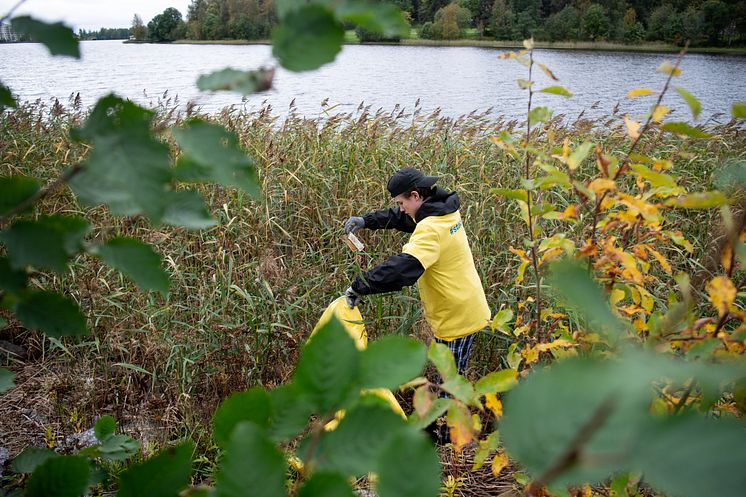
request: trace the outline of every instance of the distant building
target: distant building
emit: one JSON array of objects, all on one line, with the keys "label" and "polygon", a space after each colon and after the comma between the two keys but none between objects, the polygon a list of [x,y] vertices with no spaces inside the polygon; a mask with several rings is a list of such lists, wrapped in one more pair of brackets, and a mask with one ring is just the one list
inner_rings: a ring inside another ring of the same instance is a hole
[{"label": "distant building", "polygon": [[0,42],[18,42],[19,38],[17,34],[12,30],[10,23],[2,22],[0,25]]}]

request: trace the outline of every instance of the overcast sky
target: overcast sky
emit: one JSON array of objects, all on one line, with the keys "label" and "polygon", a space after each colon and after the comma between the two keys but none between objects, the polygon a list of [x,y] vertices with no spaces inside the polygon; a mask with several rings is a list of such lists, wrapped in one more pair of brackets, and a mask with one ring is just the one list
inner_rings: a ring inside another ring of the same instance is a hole
[{"label": "overcast sky", "polygon": [[[169,7],[176,7],[186,19],[187,8],[192,0],[28,0],[15,11],[13,15],[26,14],[48,21],[63,21],[75,30],[82,29],[90,30],[105,27],[110,28],[129,27],[135,13],[139,14],[146,24],[157,14]],[[0,17],[4,16],[11,8],[17,4],[19,0],[0,0]]]}]

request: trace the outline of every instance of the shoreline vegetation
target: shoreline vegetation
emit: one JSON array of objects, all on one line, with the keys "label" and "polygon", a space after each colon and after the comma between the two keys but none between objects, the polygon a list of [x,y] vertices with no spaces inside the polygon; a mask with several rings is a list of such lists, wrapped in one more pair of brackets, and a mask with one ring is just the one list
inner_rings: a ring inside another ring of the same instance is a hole
[{"label": "shoreline vegetation", "polygon": [[[676,45],[656,42],[636,44],[627,44],[607,42],[576,41],[554,42],[541,42],[535,41],[535,48],[541,49],[590,51],[634,52],[649,53],[678,53],[682,48]],[[348,34],[344,45],[426,46],[431,47],[465,47],[507,49],[523,49],[522,41],[479,40],[475,39],[440,40],[432,40],[416,38],[403,39],[398,42],[361,42],[354,40]],[[237,40],[233,39],[219,40],[199,40],[181,39],[171,42],[171,44],[212,45],[271,45],[271,40]],[[687,53],[717,54],[746,55],[746,47],[689,47]],[[150,43],[127,40],[123,43]]]}]

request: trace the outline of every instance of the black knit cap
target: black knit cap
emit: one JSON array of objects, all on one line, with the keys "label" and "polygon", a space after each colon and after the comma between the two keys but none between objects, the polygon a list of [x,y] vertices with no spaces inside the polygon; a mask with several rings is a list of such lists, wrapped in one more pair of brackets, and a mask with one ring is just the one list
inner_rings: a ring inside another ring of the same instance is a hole
[{"label": "black knit cap", "polygon": [[392,198],[406,192],[411,191],[418,187],[432,187],[439,178],[436,176],[425,176],[418,170],[414,168],[408,167],[399,170],[391,176],[387,184],[387,188]]}]

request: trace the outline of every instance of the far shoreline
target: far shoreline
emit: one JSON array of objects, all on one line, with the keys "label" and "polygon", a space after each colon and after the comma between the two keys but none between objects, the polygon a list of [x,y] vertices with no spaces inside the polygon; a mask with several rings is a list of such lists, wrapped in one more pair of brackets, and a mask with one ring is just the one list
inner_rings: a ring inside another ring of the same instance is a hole
[{"label": "far shoreline", "polygon": [[[560,42],[544,42],[536,41],[533,48],[540,49],[590,51],[627,52],[654,53],[677,53],[682,49],[678,46],[664,43],[646,43],[634,45],[605,42],[570,41]],[[436,47],[464,47],[506,49],[523,49],[523,42],[467,39],[448,40],[403,39],[399,42],[355,42],[345,41],[345,45],[419,46]],[[271,40],[192,40],[184,39],[171,42],[171,44],[210,45],[271,45]],[[746,55],[746,47],[690,47],[686,53],[742,55]],[[149,43],[147,42],[136,42],[127,40],[123,43]]]}]

